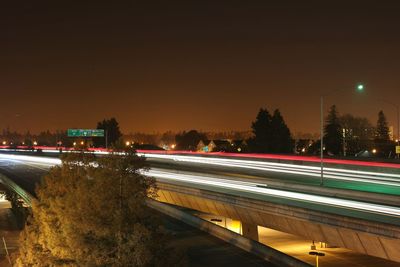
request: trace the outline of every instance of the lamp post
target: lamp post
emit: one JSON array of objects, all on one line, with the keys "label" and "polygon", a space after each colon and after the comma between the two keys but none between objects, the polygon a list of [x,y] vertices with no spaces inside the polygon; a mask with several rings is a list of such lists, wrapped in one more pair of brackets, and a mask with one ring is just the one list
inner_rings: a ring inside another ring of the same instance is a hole
[{"label": "lamp post", "polygon": [[[327,94],[323,95],[321,95],[320,100],[320,148],[320,165],[321,171],[320,186],[323,186],[324,182],[324,165],[323,161],[324,145],[324,97],[327,96],[331,95],[332,93],[336,93],[341,91],[343,90],[338,90],[340,91],[333,91]],[[364,85],[362,84],[357,84],[356,89],[356,90],[360,92],[364,90]]]},{"label": "lamp post", "polygon": [[316,265],[314,266],[319,267],[319,257],[321,256],[325,256],[325,253],[313,251],[308,253],[310,254],[309,255],[315,256],[316,258],[315,257],[316,261]]}]

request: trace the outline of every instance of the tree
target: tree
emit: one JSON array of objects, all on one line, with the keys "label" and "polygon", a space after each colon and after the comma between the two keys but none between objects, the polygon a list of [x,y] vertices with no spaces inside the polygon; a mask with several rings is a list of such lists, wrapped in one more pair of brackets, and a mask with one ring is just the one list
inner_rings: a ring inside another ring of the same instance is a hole
[{"label": "tree", "polygon": [[394,143],[393,145],[390,139],[389,130],[389,129],[386,117],[383,111],[379,111],[377,123],[374,144],[375,142],[375,147],[378,151],[378,154],[382,156],[389,156],[391,151],[393,151],[394,147]]},{"label": "tree", "polygon": [[378,115],[378,119],[376,129],[376,139],[382,141],[389,141],[390,139],[389,133],[389,129],[386,117],[383,111],[379,111]]},{"label": "tree", "polygon": [[374,139],[375,129],[367,118],[357,117],[349,114],[345,114],[339,118],[340,124],[344,131],[344,135],[343,140],[345,149],[347,154],[355,155],[361,151],[369,150],[371,148],[373,139]]},{"label": "tree", "polygon": [[176,134],[171,131],[164,132],[160,139],[161,142],[163,146],[169,147],[173,144],[175,143],[175,138]]},{"label": "tree", "polygon": [[107,120],[105,118],[104,120],[97,123],[97,129],[103,129],[105,132],[106,137],[97,137],[93,138],[93,142],[96,148],[97,147],[105,147],[106,145],[106,138],[109,146],[114,146],[118,140],[122,137],[122,134],[120,130],[119,125],[116,119],[112,118]]},{"label": "tree", "polygon": [[179,150],[189,150],[193,151],[197,149],[197,146],[200,141],[201,140],[205,140],[207,139],[206,135],[195,130],[192,130],[188,132],[184,132],[181,134],[177,134],[175,137],[176,144],[176,148]]},{"label": "tree", "polygon": [[252,131],[254,136],[250,138],[248,142],[250,150],[253,152],[265,153],[270,151],[271,146],[270,145],[272,133],[271,135],[271,116],[267,109],[263,109],[261,108],[258,113],[256,119],[252,124]]},{"label": "tree", "polygon": [[330,109],[327,117],[324,132],[324,141],[326,148],[327,152],[332,154],[337,155],[342,151],[343,145],[342,127],[341,127],[337,109],[335,105],[333,105]]},{"label": "tree", "polygon": [[38,144],[45,146],[55,146],[56,144],[56,136],[49,131],[50,130],[48,130],[40,132],[38,136],[37,135],[37,140]]},{"label": "tree", "polygon": [[293,152],[293,139],[291,138],[291,134],[289,129],[284,120],[279,110],[280,109],[276,109],[273,114],[273,115],[271,119],[271,137],[270,142],[271,152],[280,153],[288,153]]},{"label": "tree", "polygon": [[32,210],[32,216],[21,235],[20,255],[17,261],[17,266],[172,266],[173,262],[169,261],[165,236],[160,229],[153,211],[146,206],[146,198],[155,196],[156,192],[155,181],[141,174],[141,170],[146,167],[143,159],[136,156],[132,151],[124,156],[112,155],[108,157],[96,158],[82,154],[64,156],[61,166],[54,167],[39,186],[36,192],[38,199],[33,201]]}]

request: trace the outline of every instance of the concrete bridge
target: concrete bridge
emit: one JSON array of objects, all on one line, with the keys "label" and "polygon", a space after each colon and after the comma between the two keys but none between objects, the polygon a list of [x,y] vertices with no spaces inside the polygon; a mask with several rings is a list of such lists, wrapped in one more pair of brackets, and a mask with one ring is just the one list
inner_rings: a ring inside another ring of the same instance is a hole
[{"label": "concrete bridge", "polygon": [[400,262],[400,227],[396,225],[381,223],[318,211],[293,206],[285,204],[280,204],[231,193],[224,193],[181,185],[159,182],[159,201],[229,218],[240,220],[243,225],[243,235],[258,241],[257,225],[262,226],[303,237],[306,239],[325,242],[333,246],[343,247],[357,252]]}]

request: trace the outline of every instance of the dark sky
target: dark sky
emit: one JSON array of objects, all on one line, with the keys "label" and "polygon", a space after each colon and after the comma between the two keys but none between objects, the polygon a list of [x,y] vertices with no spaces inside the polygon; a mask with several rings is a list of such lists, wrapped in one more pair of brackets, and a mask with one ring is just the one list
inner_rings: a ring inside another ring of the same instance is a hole
[{"label": "dark sky", "polygon": [[[293,132],[319,132],[319,95],[331,91],[344,90],[326,97],[327,105],[336,104],[340,112],[369,117],[375,123],[378,111],[383,108],[392,125],[395,120],[395,109],[379,99],[400,103],[400,5],[392,1],[346,1],[354,4],[327,4],[328,1],[157,1],[0,1],[0,85],[1,91],[0,128],[8,126],[12,129],[37,131],[76,127],[87,128],[95,127],[97,121],[114,115],[120,122],[123,132],[144,131],[148,132],[197,128],[203,130],[248,130],[260,107],[279,108]],[[354,92],[356,82],[366,83],[366,91],[361,94]]]}]

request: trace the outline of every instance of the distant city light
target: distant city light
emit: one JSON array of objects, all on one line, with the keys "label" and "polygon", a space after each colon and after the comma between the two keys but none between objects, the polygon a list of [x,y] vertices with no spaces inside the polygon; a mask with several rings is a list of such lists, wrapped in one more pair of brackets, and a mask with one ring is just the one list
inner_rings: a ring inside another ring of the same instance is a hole
[{"label": "distant city light", "polygon": [[372,151],[373,154],[376,154],[377,152],[376,148],[375,150],[374,148]]},{"label": "distant city light", "polygon": [[37,141],[34,141],[33,144],[34,145],[36,146],[38,144]]},{"label": "distant city light", "polygon": [[364,90],[364,85],[362,84],[358,84],[357,86],[357,90],[361,91]]},{"label": "distant city light", "polygon": [[126,141],[126,146],[130,146],[130,142],[128,141]]}]

